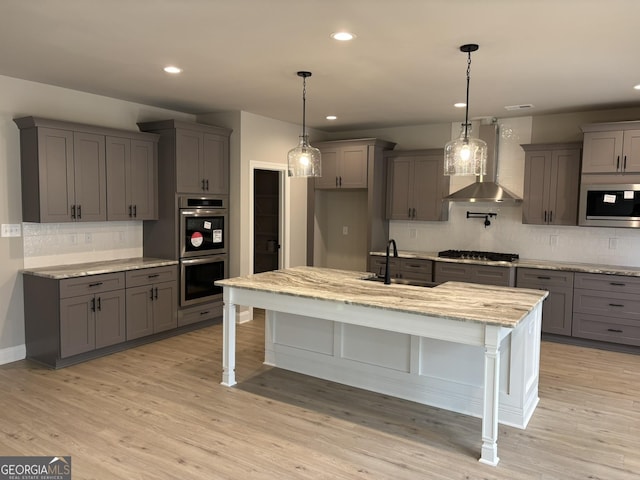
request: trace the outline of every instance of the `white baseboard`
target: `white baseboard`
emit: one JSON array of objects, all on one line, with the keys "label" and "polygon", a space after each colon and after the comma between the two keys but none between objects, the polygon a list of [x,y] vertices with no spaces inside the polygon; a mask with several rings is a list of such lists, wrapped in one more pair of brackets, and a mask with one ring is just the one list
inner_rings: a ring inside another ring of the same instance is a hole
[{"label": "white baseboard", "polygon": [[26,357],[26,346],[23,344],[17,346],[0,349],[0,365],[2,365],[25,359]]}]

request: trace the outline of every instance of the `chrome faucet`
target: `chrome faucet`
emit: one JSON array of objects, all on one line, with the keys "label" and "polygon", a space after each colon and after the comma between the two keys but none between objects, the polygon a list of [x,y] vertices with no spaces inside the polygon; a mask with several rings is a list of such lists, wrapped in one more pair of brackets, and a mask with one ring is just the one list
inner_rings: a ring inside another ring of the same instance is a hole
[{"label": "chrome faucet", "polygon": [[389,285],[391,282],[390,275],[389,262],[390,250],[390,246],[393,245],[393,253],[394,257],[398,257],[397,248],[396,243],[394,239],[390,239],[387,244],[386,249],[386,254],[385,277],[384,284]]}]

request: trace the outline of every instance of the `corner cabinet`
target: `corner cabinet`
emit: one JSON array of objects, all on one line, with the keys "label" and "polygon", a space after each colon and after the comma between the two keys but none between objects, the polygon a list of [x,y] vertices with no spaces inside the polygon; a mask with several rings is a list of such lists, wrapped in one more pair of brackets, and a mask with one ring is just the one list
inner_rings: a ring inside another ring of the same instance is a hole
[{"label": "corner cabinet", "polygon": [[393,220],[448,221],[448,202],[443,198],[447,195],[449,188],[449,177],[444,175],[444,149],[430,149],[428,150],[400,151],[385,152],[388,170],[386,218]]},{"label": "corner cabinet", "polygon": [[[155,205],[157,196],[155,170],[157,162],[156,145],[158,140],[157,136],[34,117],[14,119],[20,130],[20,135],[23,221],[46,223],[79,222],[93,222],[111,220],[155,219]],[[113,145],[115,137],[127,145]],[[139,145],[144,145],[144,150],[140,151]]]},{"label": "corner cabinet", "polygon": [[318,144],[318,148],[321,150],[322,168],[322,176],[315,179],[315,189],[367,188],[368,182],[367,172],[368,160],[368,149],[367,145],[344,143],[346,142],[326,142]]},{"label": "corner cabinet", "polygon": [[167,185],[163,185],[166,191],[190,194],[220,194],[227,195],[229,191],[229,144],[231,129],[196,123],[173,120],[139,123],[140,130],[147,132],[152,132],[160,135],[159,151],[161,172],[160,177],[166,180]]},{"label": "corner cabinet", "polygon": [[521,145],[525,152],[525,173],[522,218],[523,224],[554,225],[577,225],[581,151],[581,143],[564,143],[562,144],[535,144]]},{"label": "corner cabinet", "polygon": [[582,174],[588,174],[594,173],[598,174],[615,173],[622,174],[629,173],[640,174],[640,122],[636,121],[629,122],[619,122],[583,125],[582,129],[584,133],[583,146],[583,155]]}]

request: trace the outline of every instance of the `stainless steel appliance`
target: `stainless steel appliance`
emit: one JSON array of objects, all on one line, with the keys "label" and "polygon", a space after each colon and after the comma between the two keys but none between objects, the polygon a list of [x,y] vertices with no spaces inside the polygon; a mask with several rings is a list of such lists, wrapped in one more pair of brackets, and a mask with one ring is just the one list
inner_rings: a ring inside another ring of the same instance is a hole
[{"label": "stainless steel appliance", "polygon": [[222,197],[179,197],[179,214],[180,258],[193,257],[202,255],[227,253],[227,216],[226,199]]},{"label": "stainless steel appliance", "polygon": [[438,256],[442,258],[453,258],[468,259],[488,261],[498,261],[513,262],[519,258],[519,254],[492,252],[460,250],[446,250],[438,253]]},{"label": "stainless steel appliance", "polygon": [[225,279],[228,275],[227,234],[228,219],[227,214],[227,196],[180,196],[178,200],[178,206],[180,281],[180,307],[186,307],[201,303],[208,303],[222,300],[222,288],[214,285],[215,280]]},{"label": "stainless steel appliance", "polygon": [[586,226],[622,227],[640,228],[640,184],[583,184],[581,187],[579,207],[579,225]]},{"label": "stainless steel appliance", "polygon": [[222,288],[214,285],[214,281],[226,278],[228,274],[227,268],[227,255],[206,255],[206,256],[182,259],[180,261],[181,284],[180,305],[185,306],[222,299]]}]

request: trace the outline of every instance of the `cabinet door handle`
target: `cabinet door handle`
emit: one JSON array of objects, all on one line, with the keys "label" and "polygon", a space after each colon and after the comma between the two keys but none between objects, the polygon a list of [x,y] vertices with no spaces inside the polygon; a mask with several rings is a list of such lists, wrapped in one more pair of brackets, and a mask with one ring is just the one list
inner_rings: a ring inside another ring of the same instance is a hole
[{"label": "cabinet door handle", "polygon": [[205,181],[206,187],[206,191],[209,191],[209,179],[206,179],[206,183]]},{"label": "cabinet door handle", "polygon": [[544,214],[544,223],[547,223],[547,212],[545,209]]},{"label": "cabinet door handle", "polygon": [[627,158],[626,154],[624,157],[623,164],[623,171],[626,171]]},{"label": "cabinet door handle", "polygon": [[156,286],[155,291],[155,297],[154,297],[157,301],[158,295],[158,289]]},{"label": "cabinet door handle", "polygon": [[149,299],[153,301],[154,297],[154,291],[153,286],[150,290],[150,295]]},{"label": "cabinet door handle", "polygon": [[617,333],[623,333],[623,330],[619,329],[608,328],[607,331]]},{"label": "cabinet door handle", "polygon": [[205,188],[205,181],[203,178],[201,181],[201,188],[204,192]]},{"label": "cabinet door handle", "polygon": [[550,211],[549,214],[549,223],[553,223],[553,211]]},{"label": "cabinet door handle", "polygon": [[97,300],[97,310],[100,311],[101,311],[101,297],[98,297]]},{"label": "cabinet door handle", "polygon": [[408,218],[411,218],[411,208],[408,208]]},{"label": "cabinet door handle", "polygon": [[337,177],[336,175],[335,180],[335,186],[338,187],[339,185],[338,175]]},{"label": "cabinet door handle", "polygon": [[620,166],[620,156],[617,156],[616,169],[617,170],[619,170]]},{"label": "cabinet door handle", "polygon": [[90,282],[89,287],[94,287],[103,285],[103,282],[97,282],[95,283],[91,283]]},{"label": "cabinet door handle", "polygon": [[627,284],[623,283],[615,282],[610,282],[610,285],[615,286],[624,286]]},{"label": "cabinet door handle", "polygon": [[137,217],[137,205],[133,205],[133,217]]},{"label": "cabinet door handle", "polygon": [[537,276],[538,279],[543,280],[551,280],[551,277],[547,276]]},{"label": "cabinet door handle", "polygon": [[624,305],[623,304],[619,304],[609,303],[609,306],[614,307],[624,307]]},{"label": "cabinet door handle", "polygon": [[412,210],[412,218],[414,218],[415,220],[416,216],[416,210],[414,207]]},{"label": "cabinet door handle", "polygon": [[91,307],[90,307],[92,312],[95,312],[96,310],[96,306],[95,299],[94,297],[91,301]]},{"label": "cabinet door handle", "polygon": [[341,188],[342,184],[342,178],[340,175],[339,180],[339,185]]},{"label": "cabinet door handle", "polygon": [[80,219],[82,218],[81,209],[81,205],[78,205],[77,209],[78,215],[78,217],[76,218]]},{"label": "cabinet door handle", "polygon": [[76,207],[77,206],[73,205],[71,207],[71,218],[74,219],[76,218]]}]

